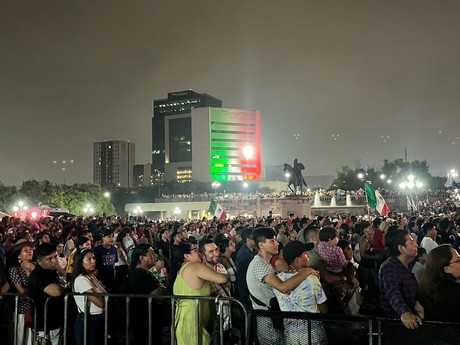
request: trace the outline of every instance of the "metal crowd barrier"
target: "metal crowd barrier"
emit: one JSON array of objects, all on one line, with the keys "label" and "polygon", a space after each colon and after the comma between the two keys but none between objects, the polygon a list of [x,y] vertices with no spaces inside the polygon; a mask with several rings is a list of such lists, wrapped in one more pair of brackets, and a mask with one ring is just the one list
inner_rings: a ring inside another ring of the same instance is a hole
[{"label": "metal crowd barrier", "polygon": [[[460,324],[426,321],[416,330],[409,330],[404,327],[400,320],[388,319],[375,317],[291,312],[277,312],[258,310],[248,311],[241,302],[233,298],[178,296],[161,296],[126,294],[87,294],[69,293],[64,296],[64,314],[56,317],[63,317],[63,334],[62,345],[69,345],[73,344],[73,333],[72,312],[77,310],[70,305],[74,302],[73,296],[84,296],[86,309],[84,316],[84,333],[85,345],[87,341],[89,316],[89,295],[101,296],[105,299],[104,322],[103,336],[105,345],[109,343],[108,336],[111,322],[110,317],[118,312],[125,318],[123,330],[117,329],[115,335],[120,337],[115,339],[117,344],[133,344],[132,337],[130,307],[133,298],[145,298],[148,307],[149,321],[152,325],[152,312],[153,304],[163,300],[165,306],[169,301],[171,314],[170,333],[170,344],[174,345],[176,341],[175,322],[175,308],[178,301],[183,300],[194,300],[196,339],[190,340],[190,344],[201,344],[199,319],[200,301],[207,301],[214,304],[217,310],[219,329],[219,343],[224,344],[228,339],[224,339],[223,318],[223,308],[226,303],[231,303],[241,311],[242,323],[234,325],[240,332],[239,344],[250,345],[248,344],[265,345],[262,338],[258,336],[257,329],[269,330],[266,336],[273,341],[273,319],[281,319],[285,327],[281,334],[288,339],[295,339],[296,343],[304,345],[321,344],[324,339],[330,345],[338,344],[343,345],[351,344],[356,345],[398,345],[402,344],[421,345],[447,345],[460,344]],[[1,341],[2,345],[8,336],[13,338],[13,344],[17,343],[18,312],[19,298],[24,295],[8,293],[0,296],[10,297],[8,303],[14,303],[14,311],[13,320],[14,330],[8,329],[7,337],[2,332]],[[48,320],[48,303],[52,297],[46,301],[44,319],[45,339],[49,339]],[[148,344],[152,344],[153,335],[151,326],[148,331]],[[37,344],[37,333],[34,332],[33,344]],[[36,313],[34,319],[34,329],[36,326]],[[1,327],[5,326],[2,319]],[[119,308],[123,304],[123,311]]]},{"label": "metal crowd barrier", "polygon": [[[282,320],[285,327],[283,333],[286,340],[294,335],[295,344],[310,345],[314,344],[343,345],[400,345],[404,344],[417,345],[460,345],[460,324],[429,321],[423,321],[421,326],[414,330],[406,329],[399,319],[391,319],[367,316],[359,316],[324,314],[317,314],[294,312],[278,312],[259,310],[252,310],[251,315],[250,342],[259,345],[276,344],[272,342],[263,343],[260,339],[260,334],[257,333],[257,327],[267,330],[266,323],[270,331],[269,338],[273,339],[279,331],[273,329],[273,320]],[[318,332],[318,326],[323,328],[319,330],[324,332],[327,337],[322,339],[314,332]],[[289,341],[285,341],[285,345],[290,345]],[[303,323],[295,323],[300,319]],[[311,327],[316,322],[317,327]]]},{"label": "metal crowd barrier", "polygon": [[[124,320],[124,331],[122,335],[125,345],[134,344],[132,340],[131,319],[130,306],[133,298],[145,298],[148,308],[148,324],[152,325],[152,304],[161,301],[170,303],[171,320],[170,327],[170,345],[176,344],[175,320],[175,310],[177,302],[184,300],[191,300],[195,301],[195,325],[190,325],[190,327],[195,327],[197,338],[189,344],[201,344],[200,329],[199,319],[200,307],[200,302],[207,301],[214,304],[218,315],[219,329],[219,342],[221,345],[225,344],[223,324],[223,310],[225,304],[235,305],[240,310],[243,320],[241,324],[235,325],[240,333],[240,343],[245,345],[249,344],[249,328],[250,322],[247,310],[241,302],[234,298],[220,297],[167,296],[142,295],[138,294],[104,294],[66,293],[63,297],[64,307],[63,314],[55,317],[63,317],[62,336],[62,344],[67,345],[74,342],[68,341],[73,338],[73,332],[74,324],[69,324],[69,319],[74,319],[71,315],[71,311],[76,309],[70,305],[74,303],[73,296],[85,296],[85,301],[84,324],[83,328],[84,338],[84,344],[87,345],[88,337],[89,307],[90,307],[89,296],[96,296],[103,297],[105,302],[104,314],[104,329],[99,331],[104,331],[104,344],[108,345],[109,341],[108,334],[110,326],[110,317],[116,313],[121,311],[121,314],[117,316]],[[19,298],[24,295],[17,293],[9,293],[3,295],[14,297],[15,301],[14,314],[14,330],[8,330],[9,336],[13,336],[13,344],[17,344],[16,336]],[[45,303],[44,312],[44,340],[49,341],[49,318],[52,316],[48,316],[49,302],[56,297],[49,297]],[[153,345],[153,340],[152,327],[148,328],[148,344]],[[124,309],[114,310],[121,305],[116,305],[116,301],[120,302],[124,300]],[[39,339],[37,332],[34,332],[33,344],[37,344]],[[34,329],[36,329],[36,314],[33,319],[34,321]],[[116,335],[119,336],[120,329],[116,329]],[[121,344],[120,337],[115,343]]]}]

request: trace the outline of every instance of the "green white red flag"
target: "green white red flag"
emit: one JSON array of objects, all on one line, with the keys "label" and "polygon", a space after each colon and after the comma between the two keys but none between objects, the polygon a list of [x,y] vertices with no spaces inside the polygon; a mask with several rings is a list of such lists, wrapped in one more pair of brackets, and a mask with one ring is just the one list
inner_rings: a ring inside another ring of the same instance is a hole
[{"label": "green white red flag", "polygon": [[382,196],[379,191],[375,189],[372,185],[367,182],[365,182],[365,190],[367,197],[368,205],[372,208],[376,210],[380,215],[385,216],[390,212],[390,210],[387,204]]}]

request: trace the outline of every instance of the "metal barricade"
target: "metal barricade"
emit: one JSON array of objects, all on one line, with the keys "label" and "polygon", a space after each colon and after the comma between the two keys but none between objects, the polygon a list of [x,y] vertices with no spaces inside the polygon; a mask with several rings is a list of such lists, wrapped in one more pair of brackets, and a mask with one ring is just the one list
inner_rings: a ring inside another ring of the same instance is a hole
[{"label": "metal barricade", "polygon": [[[131,305],[133,299],[146,299],[148,314],[148,325],[153,325],[153,305],[161,300],[164,306],[168,300],[171,304],[170,344],[176,344],[176,328],[175,317],[176,305],[182,301],[189,300],[194,302],[195,325],[189,325],[195,328],[196,339],[189,344],[201,344],[200,330],[201,326],[199,323],[200,317],[200,303],[206,302],[215,304],[218,316],[213,320],[219,322],[219,336],[220,344],[224,345],[223,310],[225,304],[229,305],[233,304],[239,308],[243,317],[243,322],[239,329],[241,336],[241,344],[249,344],[249,319],[247,311],[242,303],[234,298],[218,297],[174,296],[162,296],[131,294],[104,294],[68,293],[63,296],[64,300],[64,316],[63,345],[68,345],[69,331],[73,325],[68,325],[69,303],[69,298],[76,296],[85,296],[84,329],[84,344],[86,345],[88,337],[88,322],[90,301],[88,296],[95,296],[104,297],[105,301],[104,320],[104,344],[108,345],[108,332],[110,325],[109,315],[118,313],[126,317],[124,330],[124,334],[116,334],[123,337],[126,345],[133,344],[131,341],[132,335],[131,318],[132,314]],[[47,326],[48,303],[52,297],[49,297],[45,306],[45,333],[47,338],[48,327]],[[157,344],[153,342],[154,336],[152,327],[148,327],[148,340],[147,344]],[[116,300],[119,302],[124,299],[124,310],[111,310],[118,307],[113,305]]]},{"label": "metal barricade", "polygon": [[[262,310],[253,310],[251,313],[251,340],[261,345],[280,343],[289,344],[293,343],[298,344],[310,345],[327,344],[331,345],[338,344],[343,345],[347,344],[360,345],[374,345],[374,329],[373,318],[362,316],[356,316],[294,312],[278,312]],[[272,340],[277,338],[277,342]]]},{"label": "metal barricade", "polygon": [[[261,327],[269,330],[273,329],[273,319],[278,318],[282,320],[285,328],[284,335],[294,336],[299,344],[315,344],[319,338],[318,334],[326,334],[328,345],[341,344],[397,345],[408,343],[412,345],[449,345],[460,344],[460,325],[452,323],[424,321],[417,330],[407,330],[398,319],[389,319],[366,316],[356,316],[291,312],[277,312],[258,310],[254,310],[249,313],[241,302],[233,298],[212,297],[174,296],[162,296],[127,294],[88,294],[68,293],[62,296],[64,304],[62,315],[48,316],[49,301],[54,297],[49,297],[45,304],[44,319],[44,340],[49,339],[49,321],[51,317],[63,317],[63,340],[62,344],[67,345],[74,334],[68,334],[73,331],[74,324],[69,322],[75,309],[70,306],[74,301],[74,296],[84,296],[85,305],[84,326],[84,339],[87,344],[90,301],[89,296],[103,296],[105,303],[103,328],[97,331],[103,333],[103,344],[108,345],[108,334],[112,315],[119,314],[123,317],[123,327],[116,328],[117,343],[134,344],[132,341],[131,306],[134,299],[145,299],[148,312],[148,325],[153,324],[154,304],[162,300],[165,310],[170,310],[170,338],[168,342],[173,345],[177,342],[175,317],[176,305],[181,301],[190,300],[194,305],[193,311],[195,316],[196,339],[190,340],[190,344],[201,344],[199,328],[200,303],[206,302],[215,305],[216,316],[214,320],[218,322],[218,329],[220,344],[224,344],[224,309],[227,302],[240,309],[243,320],[240,326],[241,335],[240,344],[258,344],[265,345],[257,337],[257,327]],[[8,303],[13,313],[13,317],[5,320],[13,325],[13,329],[8,328],[7,334],[2,334],[1,343],[13,340],[13,344],[17,344],[17,334],[19,314],[19,298],[25,295],[18,293],[0,294],[3,304]],[[148,344],[153,344],[153,328],[148,327]],[[34,319],[34,329],[37,329],[37,316],[35,307]],[[38,343],[37,332],[35,332],[33,344]]]}]

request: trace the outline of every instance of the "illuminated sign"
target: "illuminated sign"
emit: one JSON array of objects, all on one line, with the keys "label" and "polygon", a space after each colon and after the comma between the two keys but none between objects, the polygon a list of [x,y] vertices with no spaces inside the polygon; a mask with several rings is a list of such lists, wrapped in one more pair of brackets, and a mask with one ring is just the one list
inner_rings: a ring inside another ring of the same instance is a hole
[{"label": "illuminated sign", "polygon": [[210,125],[210,172],[211,180],[216,181],[236,181],[261,180],[261,150],[260,127],[260,112],[248,110],[217,108],[211,108],[209,117]]}]

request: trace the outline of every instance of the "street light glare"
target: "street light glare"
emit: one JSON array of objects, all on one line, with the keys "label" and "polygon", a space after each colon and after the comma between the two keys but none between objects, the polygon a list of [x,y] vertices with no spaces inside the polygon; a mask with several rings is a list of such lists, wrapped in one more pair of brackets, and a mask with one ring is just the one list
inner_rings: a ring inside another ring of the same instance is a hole
[{"label": "street light glare", "polygon": [[381,174],[380,177],[380,179],[384,180],[386,178],[385,174]]},{"label": "street light glare", "polygon": [[363,179],[364,178],[364,174],[362,173],[358,173],[357,176],[359,179]]},{"label": "street light glare", "polygon": [[407,177],[408,181],[412,181],[411,182],[416,178],[412,175],[410,175]]}]

